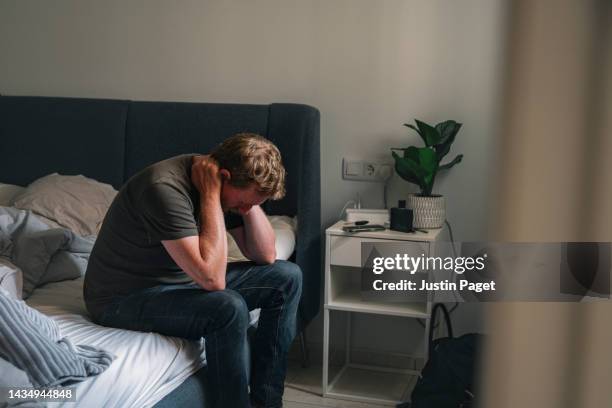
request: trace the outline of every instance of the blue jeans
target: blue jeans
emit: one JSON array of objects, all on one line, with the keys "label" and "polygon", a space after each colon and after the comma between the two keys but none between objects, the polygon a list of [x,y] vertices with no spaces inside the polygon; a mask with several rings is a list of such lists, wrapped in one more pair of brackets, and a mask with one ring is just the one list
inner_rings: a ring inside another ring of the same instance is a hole
[{"label": "blue jeans", "polygon": [[[296,264],[285,261],[278,261],[269,265],[257,265],[250,262],[228,263],[226,278],[226,290],[208,292],[196,284],[164,285],[149,288],[111,301],[98,316],[92,316],[97,323],[107,326],[140,331],[151,331],[166,335],[198,340],[203,337],[206,341],[207,369],[212,407],[250,407],[250,402],[267,407],[282,407],[282,399],[287,360],[287,352],[296,333],[296,314],[302,287],[302,272]],[[247,329],[249,324],[249,310],[261,308],[258,326],[251,344],[251,362],[248,357]]]}]

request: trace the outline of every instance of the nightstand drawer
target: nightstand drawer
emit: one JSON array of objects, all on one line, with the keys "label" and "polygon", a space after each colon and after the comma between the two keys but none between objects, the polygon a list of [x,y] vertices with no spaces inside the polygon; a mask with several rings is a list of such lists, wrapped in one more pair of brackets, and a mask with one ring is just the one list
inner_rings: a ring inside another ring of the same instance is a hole
[{"label": "nightstand drawer", "polygon": [[380,256],[393,256],[401,250],[401,254],[406,254],[412,257],[419,257],[423,255],[429,256],[429,244],[425,242],[409,241],[390,240],[370,238],[362,238],[354,236],[330,236],[330,264],[346,266],[361,267],[361,246],[362,242],[382,243],[392,243],[396,245],[389,246],[389,253],[381,253]]}]

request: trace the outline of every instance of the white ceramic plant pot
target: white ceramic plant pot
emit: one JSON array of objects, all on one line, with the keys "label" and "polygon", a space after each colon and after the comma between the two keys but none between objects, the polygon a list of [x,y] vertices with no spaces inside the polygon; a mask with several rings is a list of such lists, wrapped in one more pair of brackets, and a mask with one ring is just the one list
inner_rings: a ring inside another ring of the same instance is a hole
[{"label": "white ceramic plant pot", "polygon": [[413,209],[413,228],[423,228],[428,229],[441,228],[446,220],[446,212],[445,197],[440,195],[432,196],[421,196],[414,194],[409,194],[407,202],[407,208]]}]

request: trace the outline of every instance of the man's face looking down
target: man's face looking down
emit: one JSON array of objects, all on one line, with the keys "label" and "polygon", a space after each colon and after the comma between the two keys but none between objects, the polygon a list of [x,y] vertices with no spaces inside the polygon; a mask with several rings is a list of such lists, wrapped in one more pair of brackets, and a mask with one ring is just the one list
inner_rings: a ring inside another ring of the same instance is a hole
[{"label": "man's face looking down", "polygon": [[225,212],[231,212],[243,215],[247,214],[253,206],[260,205],[270,197],[262,193],[258,189],[258,187],[254,182],[244,187],[238,187],[231,184],[231,175],[229,171],[225,169],[221,169],[222,184],[220,196],[222,210]]}]

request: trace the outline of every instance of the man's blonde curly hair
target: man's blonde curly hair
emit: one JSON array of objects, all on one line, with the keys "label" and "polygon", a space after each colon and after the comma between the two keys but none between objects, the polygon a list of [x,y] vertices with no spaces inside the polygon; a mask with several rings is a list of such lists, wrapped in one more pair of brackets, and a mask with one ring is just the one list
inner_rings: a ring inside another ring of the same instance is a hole
[{"label": "man's blonde curly hair", "polygon": [[237,187],[245,187],[254,182],[261,193],[269,196],[273,201],[283,198],[285,194],[285,170],[282,164],[280,151],[272,142],[255,133],[239,133],[227,139],[212,151],[211,155],[218,163],[220,168],[227,169],[231,174],[230,183]]}]

